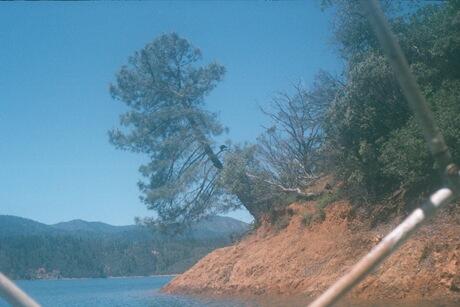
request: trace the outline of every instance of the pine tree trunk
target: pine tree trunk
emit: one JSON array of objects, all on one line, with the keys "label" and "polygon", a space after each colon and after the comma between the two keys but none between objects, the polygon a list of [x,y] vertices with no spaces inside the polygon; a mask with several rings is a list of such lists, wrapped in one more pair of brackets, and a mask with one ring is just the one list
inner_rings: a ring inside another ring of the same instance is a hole
[{"label": "pine tree trunk", "polygon": [[[203,146],[205,153],[216,168],[220,171],[222,170],[224,166],[209,144],[209,143],[199,128],[197,123],[196,123],[195,119],[189,116],[187,118],[193,130],[196,137]],[[259,206],[254,205],[245,195],[236,195],[242,204],[254,218],[256,222],[260,222],[263,212],[261,212]],[[248,177],[248,184],[250,181]],[[240,194],[245,194],[243,193],[237,193]]]}]

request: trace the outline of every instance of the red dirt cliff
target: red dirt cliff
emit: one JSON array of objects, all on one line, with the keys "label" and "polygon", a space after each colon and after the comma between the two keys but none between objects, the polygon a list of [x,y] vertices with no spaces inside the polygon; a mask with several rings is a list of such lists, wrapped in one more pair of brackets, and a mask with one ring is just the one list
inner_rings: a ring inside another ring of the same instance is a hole
[{"label": "red dirt cliff", "polygon": [[[316,296],[346,272],[358,259],[364,255],[387,233],[397,224],[398,218],[384,225],[372,227],[353,215],[349,202],[339,201],[327,206],[324,220],[305,227],[301,213],[310,210],[314,206],[314,202],[290,205],[291,218],[287,227],[281,230],[275,230],[266,222],[258,230],[235,245],[213,251],[185,273],[175,278],[162,290],[168,293],[174,293],[202,295],[274,295],[278,296],[295,295]],[[458,204],[445,209],[435,218],[425,225],[379,268],[356,287],[348,297],[353,300],[386,301],[395,300],[399,302],[434,301],[460,302],[460,217]]]}]

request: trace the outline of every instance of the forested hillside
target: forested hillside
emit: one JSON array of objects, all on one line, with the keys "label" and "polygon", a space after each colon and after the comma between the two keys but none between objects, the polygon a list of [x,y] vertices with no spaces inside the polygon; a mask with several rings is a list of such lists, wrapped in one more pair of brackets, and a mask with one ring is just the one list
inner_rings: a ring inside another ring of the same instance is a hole
[{"label": "forested hillside", "polygon": [[98,222],[89,222],[78,220],[51,225],[47,225],[30,220],[13,216],[0,216],[0,271],[15,279],[124,276],[181,273],[202,257],[217,247],[221,247],[229,244],[248,229],[248,224],[229,218],[217,216],[193,226],[182,234],[174,237],[139,226],[114,226]]}]

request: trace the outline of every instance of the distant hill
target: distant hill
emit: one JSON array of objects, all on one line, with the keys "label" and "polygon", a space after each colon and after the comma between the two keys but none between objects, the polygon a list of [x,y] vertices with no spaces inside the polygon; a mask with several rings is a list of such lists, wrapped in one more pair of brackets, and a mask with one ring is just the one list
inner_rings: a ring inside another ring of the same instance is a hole
[{"label": "distant hill", "polygon": [[18,236],[37,235],[47,235],[56,234],[57,232],[52,226],[41,223],[28,219],[20,217],[8,215],[0,215],[0,237]]},{"label": "distant hill", "polygon": [[218,237],[222,237],[236,234],[244,232],[248,230],[249,226],[248,224],[238,220],[228,217],[218,216],[214,216],[207,219],[203,220],[196,224],[191,227],[191,232],[194,237],[203,238]]},{"label": "distant hill", "polygon": [[27,279],[42,278],[119,276],[179,273],[185,270],[213,249],[230,244],[233,238],[240,236],[248,230],[248,224],[229,217],[214,216],[196,224],[179,236],[170,236],[153,231],[147,227],[135,225],[115,226],[100,222],[90,222],[82,220],[75,220],[49,225],[16,216],[0,215],[0,270],[6,273],[13,278]]},{"label": "distant hill", "polygon": [[[146,227],[136,225],[116,226],[101,222],[92,222],[79,219],[48,225],[30,219],[8,215],[0,215],[0,237],[36,235],[71,235],[76,236],[89,234],[93,235],[129,233],[134,232],[153,235],[152,231]],[[195,238],[203,238],[224,237],[245,232],[248,228],[248,224],[230,217],[217,216],[213,216],[197,223],[184,232]]]},{"label": "distant hill", "polygon": [[[248,224],[230,217],[217,216],[213,216],[192,225],[190,229],[185,230],[186,235],[196,238],[215,238],[226,237],[245,232],[248,228]],[[62,230],[76,234],[116,234],[132,232],[136,232],[153,235],[153,231],[145,227],[136,225],[116,226],[100,222],[90,222],[78,219],[65,222],[61,222],[50,226],[55,229]]]},{"label": "distant hill", "polygon": [[122,226],[116,226],[108,224],[101,222],[90,222],[79,219],[75,219],[67,222],[62,222],[55,224],[51,225],[53,228],[72,232],[81,232],[79,231],[85,232],[106,233],[106,234],[123,232],[133,230],[139,227],[134,225]]}]

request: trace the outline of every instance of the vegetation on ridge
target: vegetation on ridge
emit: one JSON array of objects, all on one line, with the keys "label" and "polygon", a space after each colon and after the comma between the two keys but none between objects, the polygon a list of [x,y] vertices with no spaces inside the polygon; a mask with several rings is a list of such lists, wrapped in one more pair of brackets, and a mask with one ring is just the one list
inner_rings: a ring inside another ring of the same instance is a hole
[{"label": "vegetation on ridge", "polygon": [[0,271],[15,279],[36,279],[123,276],[140,276],[162,274],[182,273],[202,257],[216,248],[228,245],[248,229],[248,224],[226,217],[214,217],[190,228],[187,234],[171,237],[136,225],[124,226],[114,226],[97,222],[88,222],[79,220],[49,225],[18,217],[0,215]]}]

